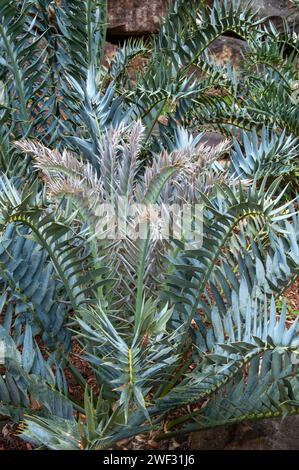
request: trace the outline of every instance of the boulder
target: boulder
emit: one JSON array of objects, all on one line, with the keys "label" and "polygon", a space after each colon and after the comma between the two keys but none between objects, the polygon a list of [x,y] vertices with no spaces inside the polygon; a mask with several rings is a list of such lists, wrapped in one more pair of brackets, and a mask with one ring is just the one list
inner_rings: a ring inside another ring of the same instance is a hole
[{"label": "boulder", "polygon": [[[282,28],[284,19],[287,20],[290,25],[295,25],[299,26],[299,6],[297,0],[252,0],[252,10],[257,13],[259,18],[266,18],[272,22],[280,29]],[[248,8],[249,0],[241,0],[242,4],[244,5],[244,9]],[[214,0],[206,0],[206,2],[209,6],[213,6]]]},{"label": "boulder", "polygon": [[[160,23],[163,17],[167,14],[168,6],[174,0],[151,0],[150,2],[146,0],[108,0],[108,31],[109,35],[117,37],[136,36],[146,35],[157,32]],[[274,23],[278,28],[282,27],[284,18],[291,24],[299,24],[299,9],[295,0],[253,0],[252,5],[253,9],[258,12],[259,18],[266,17]],[[248,5],[248,0],[242,0],[245,9]],[[207,0],[209,5],[213,4],[213,0]]]},{"label": "boulder", "polygon": [[191,448],[201,450],[299,450],[299,416],[289,417],[283,420],[266,420],[244,423],[236,425],[217,428],[205,431],[198,432],[193,434],[192,439]]},{"label": "boulder", "polygon": [[210,54],[220,65],[225,66],[230,64],[237,68],[241,66],[243,61],[243,56],[249,49],[246,42],[240,39],[234,37],[224,36],[220,36],[211,44],[209,48]]},{"label": "boulder", "polygon": [[112,36],[136,36],[145,35],[157,32],[161,21],[167,13],[169,2],[169,0],[151,0],[150,2],[143,0],[108,0],[108,34]]},{"label": "boulder", "polygon": [[223,134],[217,133],[219,132],[206,131],[203,136],[201,140],[201,143],[203,143],[207,146],[209,146],[213,148],[222,143],[225,141],[225,136],[224,138]]},{"label": "boulder", "polygon": [[117,45],[106,42],[104,51],[105,63],[106,67],[108,64],[109,60],[113,59],[118,49],[118,47]]},{"label": "boulder", "polygon": [[[287,20],[290,25],[295,25],[298,29],[299,23],[299,11],[298,4],[293,0],[253,0],[252,4],[253,10],[258,11],[259,17],[263,18],[265,17],[272,22],[273,22],[278,29],[281,29],[283,25],[283,19]],[[249,3],[245,0],[242,0],[245,5]]]}]

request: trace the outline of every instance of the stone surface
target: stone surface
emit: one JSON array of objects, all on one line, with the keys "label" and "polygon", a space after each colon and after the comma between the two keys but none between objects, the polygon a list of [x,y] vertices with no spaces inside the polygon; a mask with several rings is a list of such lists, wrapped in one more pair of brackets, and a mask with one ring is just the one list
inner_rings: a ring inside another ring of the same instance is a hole
[{"label": "stone surface", "polygon": [[216,132],[209,131],[205,132],[203,137],[202,138],[201,142],[208,146],[213,147],[215,147],[225,141],[225,137],[221,134],[217,132]]},{"label": "stone surface", "polygon": [[109,60],[111,60],[114,56],[116,53],[118,49],[118,46],[114,44],[112,44],[108,42],[106,42],[104,52],[105,61],[105,65],[108,65]]},{"label": "stone surface", "polygon": [[[259,10],[259,17],[266,17],[270,20],[279,28],[281,28],[283,24],[283,19],[286,19],[291,25],[296,23],[298,27],[299,17],[299,7],[295,5],[295,1],[291,0],[253,0],[253,10]],[[244,4],[245,5],[249,3],[245,0],[243,0]]]},{"label": "stone surface", "polygon": [[232,37],[224,36],[220,36],[213,42],[209,48],[210,53],[220,65],[225,66],[229,63],[235,67],[240,67],[244,59],[242,54],[246,53],[249,49],[246,42],[240,39]]},{"label": "stone surface", "polygon": [[[252,0],[252,10],[258,13],[259,18],[267,18],[273,22],[276,26],[281,27],[283,22],[284,17],[291,25],[295,22],[298,27],[299,19],[299,6],[297,0]],[[249,0],[241,0],[244,6],[244,9],[248,7]],[[214,4],[214,0],[206,0],[206,3],[210,6]]]},{"label": "stone surface", "polygon": [[163,17],[166,15],[169,3],[169,0],[153,0],[149,1],[143,0],[109,0],[108,5],[108,19],[109,17],[108,33],[112,36],[121,36],[144,35],[156,32]]},{"label": "stone surface", "polygon": [[[118,37],[136,35],[144,35],[156,32],[162,19],[167,13],[169,3],[174,0],[153,0],[149,1],[145,0],[108,0],[109,23],[108,28],[109,35]],[[279,28],[281,29],[284,17],[290,24],[299,24],[299,9],[294,0],[253,0],[253,9],[259,12],[259,17],[267,17]],[[248,0],[242,0],[245,8],[248,6]],[[210,5],[214,2],[211,0],[207,0]]]},{"label": "stone surface", "polygon": [[217,428],[193,434],[191,448],[202,450],[299,450],[299,416],[286,418],[284,421],[278,420],[268,420],[252,422],[232,426]]}]

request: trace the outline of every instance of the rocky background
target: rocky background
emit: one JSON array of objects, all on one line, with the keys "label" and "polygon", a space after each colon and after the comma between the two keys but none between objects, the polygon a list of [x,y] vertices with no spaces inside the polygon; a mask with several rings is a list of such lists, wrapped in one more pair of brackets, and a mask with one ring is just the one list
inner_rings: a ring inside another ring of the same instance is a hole
[{"label": "rocky background", "polygon": [[[291,417],[282,421],[270,420],[247,423],[196,433],[191,436],[191,448],[196,449],[248,449],[252,450],[273,449],[299,449],[299,417]],[[106,48],[106,58],[111,58],[124,39],[131,37],[144,37],[157,32],[160,22],[167,12],[168,6],[172,0],[108,0],[109,10],[108,41]],[[299,0],[253,0],[253,8],[259,11],[259,16],[263,18],[267,17],[280,30],[283,26],[284,19],[299,32]],[[241,51],[246,51],[246,43],[240,39],[228,36],[224,36],[217,39],[209,49],[222,66],[229,62],[236,66],[240,64],[242,57]],[[243,0],[244,6],[248,5],[248,0]],[[207,3],[212,4],[214,0],[208,0]]]},{"label": "rocky background", "polygon": [[[125,39],[130,37],[147,36],[156,32],[163,17],[167,14],[168,6],[174,0],[108,0],[109,15],[108,34],[108,42],[106,48],[107,57],[112,57],[118,46]],[[280,30],[283,26],[284,19],[299,32],[299,0],[252,0],[253,9],[259,12],[259,18],[267,18]],[[246,43],[238,38],[228,36],[224,36],[217,39],[210,48],[216,59],[223,65],[230,62],[237,67],[242,59],[241,51],[246,50]],[[244,6],[248,5],[249,0],[242,0]],[[212,4],[214,0],[207,0],[207,4]]]},{"label": "rocky background", "polygon": [[[109,29],[108,31],[111,36],[122,37],[138,36],[157,32],[160,21],[167,12],[168,6],[173,0],[116,0],[108,0],[109,14]],[[299,20],[299,10],[296,6],[299,2],[295,0],[252,0],[253,10],[259,10],[259,16],[262,18],[267,17],[280,28],[284,17],[290,24]],[[249,4],[249,0],[242,0],[244,6]],[[212,4],[214,0],[207,0],[206,4]]]}]

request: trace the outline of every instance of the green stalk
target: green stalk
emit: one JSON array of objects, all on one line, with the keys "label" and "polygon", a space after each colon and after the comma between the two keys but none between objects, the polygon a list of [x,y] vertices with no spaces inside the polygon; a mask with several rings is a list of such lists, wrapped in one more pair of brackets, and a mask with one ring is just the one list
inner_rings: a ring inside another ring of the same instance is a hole
[{"label": "green stalk", "polygon": [[[140,325],[141,320],[143,299],[144,289],[144,279],[146,259],[147,254],[150,243],[150,229],[148,229],[147,238],[139,241],[139,252],[140,254],[138,262],[137,273],[137,292],[135,310],[135,334],[138,329]],[[163,188],[166,183],[170,177],[178,171],[178,165],[172,166],[161,169],[161,172],[154,177],[150,184],[146,194],[143,200],[143,204],[146,206],[152,205],[156,203]]]},{"label": "green stalk", "polygon": [[102,65],[104,61],[104,56],[105,52],[104,48],[107,34],[108,16],[108,5],[107,0],[102,0],[101,4],[103,5],[102,7],[104,10],[103,18],[102,31],[102,42],[100,45],[100,65]]}]

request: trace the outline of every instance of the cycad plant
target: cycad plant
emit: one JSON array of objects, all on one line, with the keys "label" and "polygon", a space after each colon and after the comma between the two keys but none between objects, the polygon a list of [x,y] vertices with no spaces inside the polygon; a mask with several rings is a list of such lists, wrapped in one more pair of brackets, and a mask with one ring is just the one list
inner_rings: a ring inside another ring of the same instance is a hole
[{"label": "cycad plant", "polygon": [[[0,224],[1,228],[1,337],[6,358],[0,376],[0,417],[20,422],[21,437],[52,449],[101,449],[114,446],[119,440],[154,430],[156,441],[182,433],[248,420],[297,414],[299,407],[298,358],[299,328],[296,321],[289,327],[285,307],[278,311],[276,303],[299,274],[299,218],[296,195],[289,201],[288,179],[294,194],[298,177],[298,134],[296,94],[298,39],[286,26],[282,33],[236,3],[216,2],[209,8],[198,2],[175,1],[157,36],[147,43],[129,40],[107,66],[102,64],[107,15],[106,2],[93,0],[0,2],[0,34],[2,97]],[[209,45],[219,36],[231,31],[247,40],[250,50],[241,71],[221,68],[208,55]],[[89,385],[72,360],[72,346],[79,342],[83,361],[92,370],[93,386]],[[219,145],[212,147],[205,142],[205,129],[219,131],[224,137]],[[133,76],[128,71],[131,60],[142,54],[145,68]],[[68,387],[69,376],[81,387],[81,399],[75,398]],[[184,230],[181,214],[188,209],[189,230]],[[163,228],[166,220],[171,228],[166,237]]]}]

